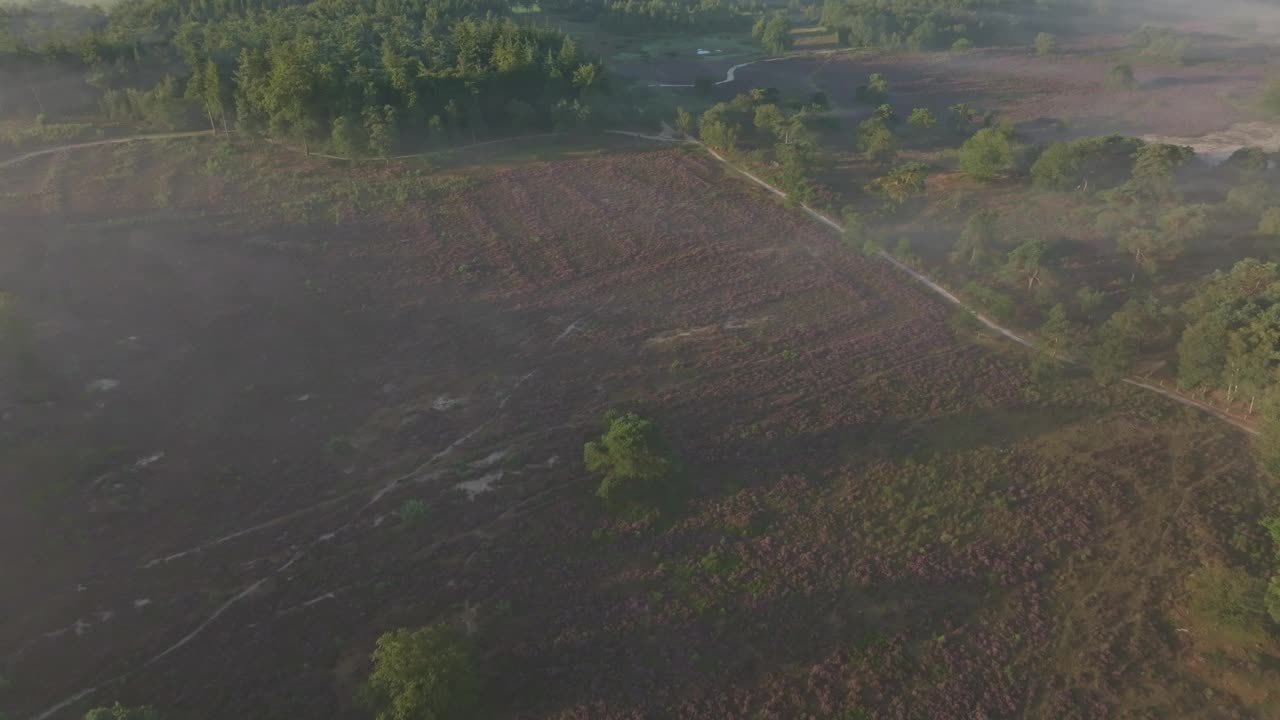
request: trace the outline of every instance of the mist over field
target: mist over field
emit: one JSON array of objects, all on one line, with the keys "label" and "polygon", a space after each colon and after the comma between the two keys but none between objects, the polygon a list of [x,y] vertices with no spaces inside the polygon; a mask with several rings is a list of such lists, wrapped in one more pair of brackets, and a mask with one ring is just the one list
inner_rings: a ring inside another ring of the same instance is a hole
[{"label": "mist over field", "polygon": [[518,6],[495,0],[126,0],[110,4],[0,3],[0,569],[0,720],[216,720],[260,717],[425,720],[728,720],[1280,718],[1280,95],[1278,3],[1096,0],[652,0],[642,3],[553,0]]}]

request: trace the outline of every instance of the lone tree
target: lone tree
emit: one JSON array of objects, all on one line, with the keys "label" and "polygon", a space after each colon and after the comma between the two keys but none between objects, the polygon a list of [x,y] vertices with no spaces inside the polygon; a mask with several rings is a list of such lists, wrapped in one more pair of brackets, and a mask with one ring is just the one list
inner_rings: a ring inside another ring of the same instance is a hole
[{"label": "lone tree", "polygon": [[1049,310],[1046,321],[1041,328],[1040,333],[1043,347],[1055,358],[1066,358],[1070,356],[1070,351],[1075,345],[1079,334],[1075,326],[1069,319],[1066,308],[1062,303],[1055,305]]},{"label": "lone tree", "polygon": [[855,99],[859,101],[879,105],[885,102],[888,97],[889,84],[882,74],[878,73],[873,73],[868,77],[868,81],[866,85],[858,86],[855,90]]},{"label": "lone tree", "polygon": [[908,126],[916,129],[925,130],[933,128],[937,125],[937,121],[934,115],[926,108],[914,108],[911,112],[907,120]]},{"label": "lone tree", "polygon": [[892,161],[897,154],[898,144],[895,136],[884,119],[878,115],[870,118],[861,124],[858,135],[858,148],[864,152],[869,160],[879,163],[886,163]]},{"label": "lone tree", "polygon": [[1047,56],[1053,54],[1056,49],[1056,36],[1050,33],[1040,32],[1035,39],[1034,44],[1037,55],[1042,56]]},{"label": "lone tree", "polygon": [[1006,134],[995,128],[983,128],[976,133],[960,147],[960,165],[965,172],[978,179],[990,180],[1011,170],[1014,164],[1014,156],[1012,146]]},{"label": "lone tree", "polygon": [[695,129],[695,121],[691,113],[682,107],[677,107],[675,117],[675,129],[682,134],[687,136],[692,135]]},{"label": "lone tree", "polygon": [[586,443],[584,447],[584,461],[588,470],[603,476],[595,494],[612,508],[644,506],[660,501],[669,490],[680,469],[678,461],[667,445],[658,428],[653,422],[636,414],[610,411],[605,416],[605,431],[598,440]]},{"label": "lone tree", "polygon": [[376,720],[446,720],[476,716],[480,689],[474,654],[466,637],[451,627],[442,623],[418,628],[403,628],[385,633],[378,640],[372,656],[374,666],[369,678],[363,699],[376,710]]},{"label": "lone tree", "polygon": [[784,53],[793,47],[793,38],[791,34],[791,23],[784,15],[778,15],[767,22],[761,33],[760,42],[767,51],[775,55]]}]

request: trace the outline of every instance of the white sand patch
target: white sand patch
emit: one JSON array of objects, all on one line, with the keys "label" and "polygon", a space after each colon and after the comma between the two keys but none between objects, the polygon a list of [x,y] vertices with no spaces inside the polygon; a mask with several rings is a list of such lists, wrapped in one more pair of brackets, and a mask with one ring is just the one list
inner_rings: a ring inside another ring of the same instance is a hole
[{"label": "white sand patch", "polygon": [[445,411],[466,403],[466,399],[461,397],[454,397],[446,394],[442,394],[433,401],[431,405],[432,409],[439,411]]},{"label": "white sand patch", "polygon": [[159,452],[154,454],[141,458],[134,463],[133,468],[137,470],[145,468],[159,461],[165,457],[165,452]]},{"label": "white sand patch", "polygon": [[478,469],[482,469],[490,467],[499,462],[510,454],[510,450],[504,449],[492,452],[488,455],[481,459],[470,463],[470,467]]},{"label": "white sand patch", "polygon": [[483,493],[492,492],[494,483],[501,479],[504,475],[504,471],[498,470],[475,479],[461,482],[456,484],[455,488],[462,490],[468,495],[468,499],[474,501],[477,496]]},{"label": "white sand patch", "polygon": [[1147,142],[1189,146],[1201,157],[1211,163],[1216,164],[1223,162],[1235,151],[1244,147],[1257,147],[1267,152],[1280,151],[1280,124],[1258,121],[1237,123],[1226,129],[1209,133],[1196,137],[1182,137],[1151,135],[1141,137]]},{"label": "white sand patch", "polygon": [[702,336],[720,329],[719,326],[709,325],[686,330],[672,331],[667,331],[654,336],[645,341],[645,345],[653,345],[669,343],[674,341]]}]

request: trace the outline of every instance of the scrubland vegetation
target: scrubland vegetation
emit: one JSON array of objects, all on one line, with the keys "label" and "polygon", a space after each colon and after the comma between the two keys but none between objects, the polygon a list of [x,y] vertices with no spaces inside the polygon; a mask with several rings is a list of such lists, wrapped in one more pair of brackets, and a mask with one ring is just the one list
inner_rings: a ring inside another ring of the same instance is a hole
[{"label": "scrubland vegetation", "polygon": [[[183,136],[38,154],[0,169],[0,528],[0,561],[22,580],[0,592],[0,709],[9,715],[118,720],[215,717],[536,718],[554,719],[1275,717],[1280,707],[1280,250],[1280,182],[1273,148],[1243,144],[1213,158],[1112,111],[1133,106],[1162,123],[1171,92],[1243,81],[1200,99],[1260,124],[1280,108],[1266,44],[1122,3],[1007,0],[546,2],[514,5],[483,0],[122,0],[104,10],[52,2],[0,8],[0,162],[44,149],[161,131]],[[927,277],[1034,348],[1008,342],[886,260]],[[687,140],[694,140],[785,193],[778,201]],[[799,204],[840,225],[838,235],[798,209]]]}]

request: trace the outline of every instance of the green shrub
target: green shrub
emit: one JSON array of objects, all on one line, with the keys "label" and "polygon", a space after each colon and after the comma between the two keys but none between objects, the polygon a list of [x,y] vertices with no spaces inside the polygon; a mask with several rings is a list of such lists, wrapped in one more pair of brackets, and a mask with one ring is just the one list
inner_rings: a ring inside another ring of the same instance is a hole
[{"label": "green shrub", "polygon": [[842,231],[842,239],[846,246],[853,248],[858,248],[866,241],[866,233],[865,224],[858,213],[851,211],[847,211],[844,215],[844,223]]},{"label": "green shrub", "polygon": [[84,715],[84,720],[160,720],[160,715],[154,708],[147,706],[126,707],[117,702],[109,707],[100,707],[92,709]]},{"label": "green shrub", "polygon": [[907,122],[908,126],[917,129],[925,130],[933,128],[937,125],[937,121],[934,115],[926,108],[914,108],[909,115]]},{"label": "green shrub", "polygon": [[966,38],[959,38],[952,43],[951,50],[954,52],[966,52],[971,51],[974,47],[974,43],[970,40]]},{"label": "green shrub", "polygon": [[1126,63],[1122,63],[1114,66],[1108,72],[1104,85],[1107,90],[1114,91],[1127,91],[1136,88],[1136,82],[1132,66]]},{"label": "green shrub", "polygon": [[413,629],[403,628],[383,634],[378,640],[372,656],[373,668],[361,699],[376,712],[376,720],[452,720],[459,718],[475,717],[480,697],[480,686],[474,653],[468,638],[443,623]]},{"label": "green shrub", "polygon": [[1264,602],[1267,613],[1273,622],[1280,623],[1280,575],[1274,575],[1269,579]]},{"label": "green shrub", "polygon": [[605,431],[597,441],[587,443],[584,447],[584,462],[588,470],[603,476],[595,494],[613,508],[648,506],[662,501],[672,489],[671,485],[679,471],[679,464],[654,423],[633,413],[608,412],[605,416]]},{"label": "green shrub", "polygon": [[1258,216],[1264,212],[1276,196],[1267,184],[1262,182],[1255,182],[1233,188],[1228,192],[1225,199],[1226,203],[1232,210],[1249,215]]},{"label": "green shrub", "polygon": [[408,526],[415,526],[426,522],[430,515],[430,508],[425,502],[419,499],[409,499],[403,503],[398,513],[402,521]]},{"label": "green shrub", "polygon": [[1056,142],[1047,146],[1031,166],[1030,173],[1033,183],[1037,186],[1057,190],[1070,190],[1079,183],[1080,167],[1080,156],[1069,142]]},{"label": "green shrub", "polygon": [[1011,322],[1016,316],[1017,305],[1011,297],[995,290],[971,281],[963,288],[962,293],[979,307],[986,314],[998,321],[1005,323]]},{"label": "green shrub", "polygon": [[967,173],[978,179],[989,180],[1013,170],[1014,162],[1014,155],[1012,146],[1006,134],[995,128],[985,128],[978,131],[961,146],[959,155],[961,168]]},{"label": "green shrub", "polygon": [[1035,39],[1034,45],[1037,55],[1042,56],[1047,56],[1055,52],[1056,48],[1056,36],[1052,34],[1044,32],[1039,32]]},{"label": "green shrub", "polygon": [[1086,314],[1090,314],[1101,306],[1105,298],[1105,294],[1101,291],[1090,287],[1083,287],[1078,290],[1076,295],[1078,304],[1082,312]]},{"label": "green shrub", "polygon": [[1264,598],[1267,592],[1266,583],[1252,577],[1243,571],[1219,566],[1211,566],[1198,571],[1188,580],[1189,608],[1192,619],[1198,623],[1237,640],[1248,640],[1258,632],[1264,611]]}]

